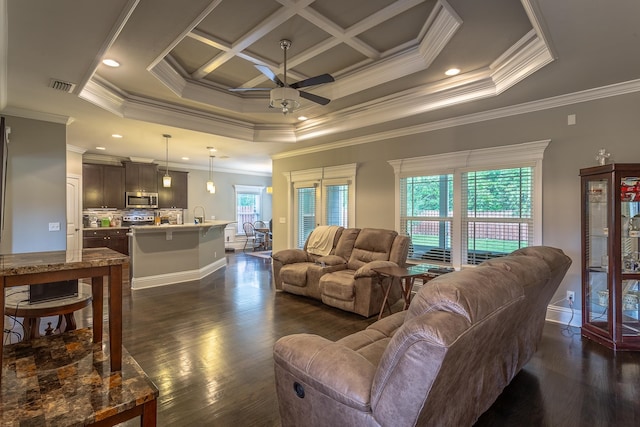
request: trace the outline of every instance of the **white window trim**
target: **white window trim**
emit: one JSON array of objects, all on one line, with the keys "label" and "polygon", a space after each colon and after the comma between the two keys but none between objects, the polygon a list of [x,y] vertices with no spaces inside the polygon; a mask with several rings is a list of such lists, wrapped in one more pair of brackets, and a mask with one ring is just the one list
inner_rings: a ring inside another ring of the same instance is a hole
[{"label": "white window trim", "polygon": [[[551,140],[541,140],[532,142],[473,150],[469,150],[435,155],[393,160],[387,161],[394,168],[395,180],[395,229],[400,230],[401,207],[400,194],[400,179],[415,176],[425,176],[447,174],[454,174],[454,215],[452,225],[452,247],[460,248],[462,243],[461,229],[462,217],[460,212],[462,199],[460,174],[467,171],[525,166],[534,166],[534,192],[533,196],[534,222],[534,232],[533,239],[534,245],[542,245],[542,163],[544,152]],[[451,260],[453,267],[457,269],[461,268],[461,250],[452,251]]]},{"label": "white window trim", "polygon": [[[343,165],[285,172],[283,174],[287,180],[288,184],[287,196],[288,204],[287,210],[289,221],[289,225],[287,228],[287,237],[288,247],[295,247],[295,237],[296,233],[294,221],[294,191],[297,186],[309,187],[311,183],[318,185],[321,188],[317,195],[322,201],[324,191],[325,181],[331,185],[335,185],[336,183],[347,184],[350,186],[349,205],[349,223],[351,227],[355,227],[355,217],[356,205],[355,201],[356,187],[356,179],[357,163]],[[321,210],[320,216],[325,216]],[[319,220],[324,221],[324,217]]]}]

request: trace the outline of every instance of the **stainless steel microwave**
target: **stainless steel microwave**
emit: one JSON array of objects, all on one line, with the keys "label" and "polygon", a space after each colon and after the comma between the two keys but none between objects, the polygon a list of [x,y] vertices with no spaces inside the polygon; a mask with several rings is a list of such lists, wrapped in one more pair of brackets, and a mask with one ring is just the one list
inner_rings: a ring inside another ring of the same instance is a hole
[{"label": "stainless steel microwave", "polygon": [[158,208],[158,193],[146,192],[125,192],[125,202],[126,208],[136,208],[140,209],[149,208]]}]

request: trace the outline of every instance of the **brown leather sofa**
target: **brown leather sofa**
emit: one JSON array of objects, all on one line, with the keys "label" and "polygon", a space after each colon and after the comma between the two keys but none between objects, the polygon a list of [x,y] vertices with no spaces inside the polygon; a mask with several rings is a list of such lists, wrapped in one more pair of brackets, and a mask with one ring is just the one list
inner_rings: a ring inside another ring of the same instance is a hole
[{"label": "brown leather sofa", "polygon": [[408,310],[394,314],[374,323],[366,329],[334,342],[316,335],[300,334],[283,337],[276,342],[274,349],[276,383],[282,426],[470,426],[490,407],[497,397],[534,353],[541,338],[547,306],[572,261],[560,250],[548,247],[531,247],[516,251],[508,256],[488,261],[475,268],[442,275],[421,288],[412,301]]},{"label": "brown leather sofa", "polygon": [[[273,275],[276,289],[321,300],[328,305],[368,317],[379,313],[384,295],[379,276],[371,268],[406,264],[409,246],[409,237],[400,235],[392,230],[369,228],[340,228],[336,233],[330,255],[318,256],[307,252],[308,238],[303,249],[287,249],[273,253]],[[393,287],[389,297],[391,305],[401,298],[400,287]]]}]

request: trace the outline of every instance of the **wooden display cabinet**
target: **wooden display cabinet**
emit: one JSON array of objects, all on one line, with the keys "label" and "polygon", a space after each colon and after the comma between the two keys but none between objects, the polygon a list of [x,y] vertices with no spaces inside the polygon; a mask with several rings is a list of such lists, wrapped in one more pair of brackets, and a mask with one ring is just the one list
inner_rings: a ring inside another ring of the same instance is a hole
[{"label": "wooden display cabinet", "polygon": [[639,320],[640,276],[640,164],[622,164],[618,163],[581,169],[582,239],[582,335],[615,350],[640,350],[640,324]]}]

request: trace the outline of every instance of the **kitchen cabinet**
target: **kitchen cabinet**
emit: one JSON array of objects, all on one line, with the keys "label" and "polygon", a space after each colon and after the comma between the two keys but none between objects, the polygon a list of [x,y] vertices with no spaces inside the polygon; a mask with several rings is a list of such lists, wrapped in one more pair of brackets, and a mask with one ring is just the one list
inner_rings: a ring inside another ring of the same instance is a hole
[{"label": "kitchen cabinet", "polygon": [[157,165],[148,163],[125,162],[125,191],[130,192],[150,192],[154,193],[158,192],[157,175]]},{"label": "kitchen cabinet", "polygon": [[582,312],[583,318],[582,335],[615,350],[640,350],[640,323],[639,319],[640,277],[640,164],[609,164],[581,170],[582,236]]},{"label": "kitchen cabinet", "polygon": [[168,188],[163,187],[162,181],[165,171],[158,171],[157,175],[158,195],[159,208],[179,208],[188,209],[188,172],[176,171],[170,171],[168,172],[172,179],[172,185]]},{"label": "kitchen cabinet", "polygon": [[129,254],[128,236],[127,235],[128,229],[125,228],[119,229],[102,228],[83,230],[83,248],[91,248],[106,247],[127,255]]},{"label": "kitchen cabinet", "polygon": [[123,209],[125,206],[125,168],[121,166],[94,164],[83,164],[83,209],[96,208],[116,208]]}]

